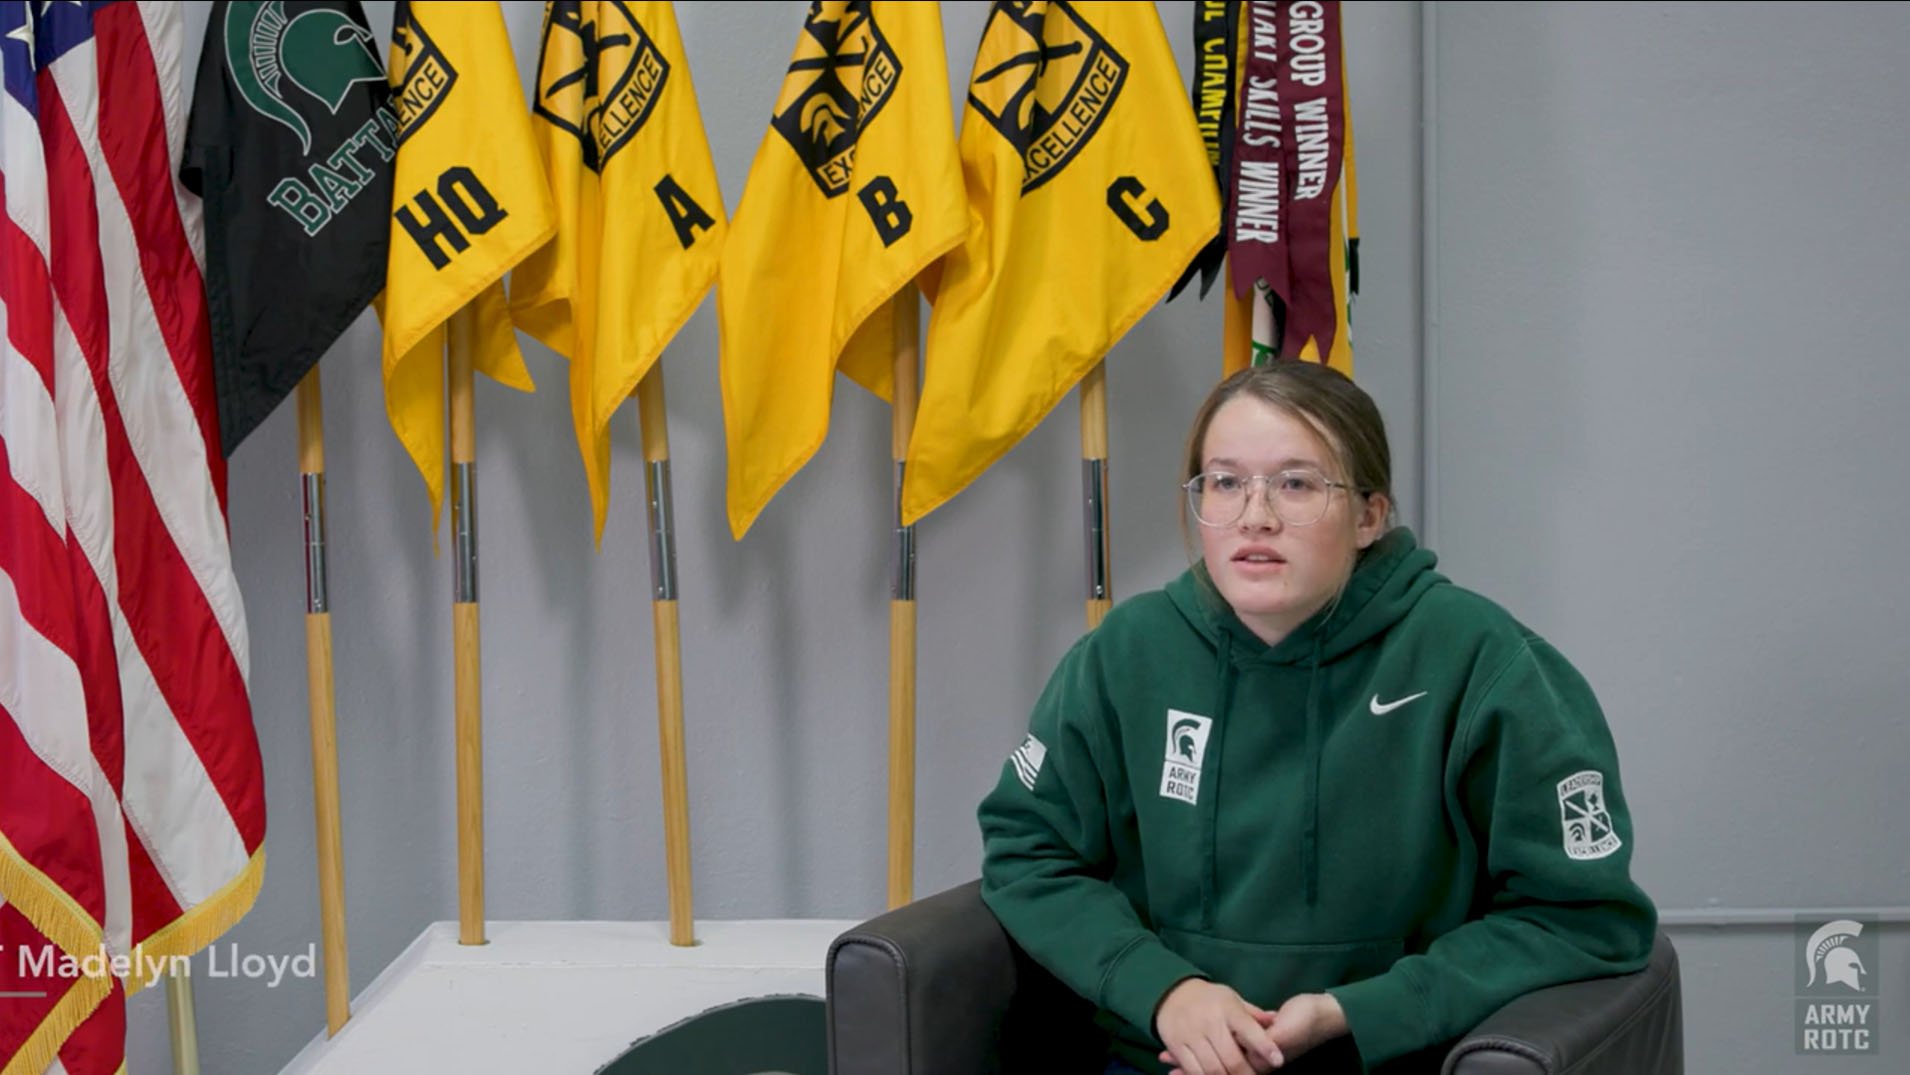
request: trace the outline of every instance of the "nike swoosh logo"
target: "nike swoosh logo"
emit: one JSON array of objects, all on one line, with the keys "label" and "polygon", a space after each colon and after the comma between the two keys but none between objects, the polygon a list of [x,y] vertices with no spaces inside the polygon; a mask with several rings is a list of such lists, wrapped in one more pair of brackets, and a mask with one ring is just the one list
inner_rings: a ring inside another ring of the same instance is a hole
[{"label": "nike swoosh logo", "polygon": [[1425,696],[1428,692],[1422,691],[1388,703],[1382,703],[1376,693],[1373,697],[1369,705],[1371,713],[1377,716],[1389,713],[1413,701]]}]

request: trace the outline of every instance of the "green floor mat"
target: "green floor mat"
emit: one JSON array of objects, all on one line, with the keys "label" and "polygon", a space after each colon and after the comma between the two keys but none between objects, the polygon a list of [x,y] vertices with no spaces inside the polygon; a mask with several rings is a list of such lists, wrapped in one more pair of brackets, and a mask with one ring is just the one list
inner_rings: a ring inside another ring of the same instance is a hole
[{"label": "green floor mat", "polygon": [[774,996],[749,999],[705,1011],[636,1042],[629,1050],[598,1071],[597,1075],[828,1075],[825,1002],[814,996]]}]

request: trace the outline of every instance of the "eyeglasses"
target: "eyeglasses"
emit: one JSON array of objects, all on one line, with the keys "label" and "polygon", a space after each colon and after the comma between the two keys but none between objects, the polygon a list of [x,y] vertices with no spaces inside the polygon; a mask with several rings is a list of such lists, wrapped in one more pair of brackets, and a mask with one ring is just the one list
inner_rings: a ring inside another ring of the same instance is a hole
[{"label": "eyeglasses", "polygon": [[1256,483],[1263,485],[1267,502],[1273,514],[1286,525],[1307,526],[1317,523],[1326,515],[1334,489],[1352,490],[1352,486],[1331,480],[1317,470],[1301,468],[1285,470],[1272,474],[1243,475],[1222,471],[1201,473],[1183,484],[1191,512],[1201,524],[1211,527],[1232,526],[1245,516],[1251,493]]}]

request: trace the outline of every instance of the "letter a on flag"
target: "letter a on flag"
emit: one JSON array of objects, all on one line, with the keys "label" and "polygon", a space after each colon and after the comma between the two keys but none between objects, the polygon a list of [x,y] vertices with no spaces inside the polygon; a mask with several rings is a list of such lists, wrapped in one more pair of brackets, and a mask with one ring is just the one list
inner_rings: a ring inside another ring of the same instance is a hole
[{"label": "letter a on flag", "polygon": [[559,1],[547,4],[535,94],[534,127],[561,224],[555,242],[526,261],[511,279],[511,307],[518,326],[570,360],[570,399],[574,427],[590,488],[595,532],[601,540],[608,507],[611,466],[609,424],[618,406],[633,392],[713,283],[726,231],[724,207],[672,6],[668,3]]},{"label": "letter a on flag", "polygon": [[531,126],[499,5],[413,0],[395,7],[390,74],[399,127],[387,283],[381,306],[385,332],[383,363],[388,418],[428,486],[434,527],[442,500],[446,469],[444,365],[441,358],[445,321],[468,303],[474,304],[476,327],[474,367],[501,383],[529,392],[534,387],[517,346],[501,283],[505,273],[554,234],[555,222],[549,191],[537,167]]},{"label": "letter a on flag", "polygon": [[912,291],[895,298],[918,274],[962,240],[967,224],[937,3],[837,2],[811,4],[766,134],[757,153],[724,258],[719,291],[722,385],[729,461],[728,509],[732,532],[740,539],[778,489],[816,453],[826,435],[837,369],[886,400],[890,396],[893,352],[891,301],[916,301]]},{"label": "letter a on flag", "polygon": [[970,213],[979,226],[945,259],[927,339],[923,391],[905,472],[902,521],[910,525],[959,492],[1031,430],[1169,288],[1218,228],[1219,201],[1206,153],[1154,5],[1111,2],[995,3],[977,55],[960,142]]}]

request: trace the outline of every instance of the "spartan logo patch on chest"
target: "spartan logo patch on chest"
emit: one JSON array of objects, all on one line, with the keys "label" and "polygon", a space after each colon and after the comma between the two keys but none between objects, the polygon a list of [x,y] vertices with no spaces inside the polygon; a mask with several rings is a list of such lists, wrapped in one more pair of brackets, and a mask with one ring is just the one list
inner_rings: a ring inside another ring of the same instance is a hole
[{"label": "spartan logo patch on chest", "polygon": [[1017,149],[1024,162],[1023,195],[1054,177],[1086,146],[1108,115],[1126,79],[1129,64],[1067,2],[996,3],[984,32],[968,103]]},{"label": "spartan logo patch on chest", "polygon": [[856,142],[893,94],[901,73],[901,63],[875,21],[869,0],[812,3],[779,96],[771,126],[789,143],[825,196],[832,198],[847,192],[853,169]]},{"label": "spartan logo patch on chest", "polygon": [[235,2],[227,7],[223,38],[228,68],[241,97],[251,109],[297,134],[304,154],[312,151],[312,131],[300,108],[309,107],[308,97],[336,116],[356,82],[383,83],[384,71],[372,49],[371,33],[337,10],[316,7],[288,18],[283,0],[260,3]]},{"label": "spartan logo patch on chest", "polygon": [[540,54],[536,101],[532,111],[580,140],[586,166],[597,172],[643,128],[661,96],[670,74],[670,65],[625,2],[618,0],[593,5],[597,18],[586,20],[577,0],[551,3]]},{"label": "spartan logo patch on chest", "polygon": [[1191,805],[1197,803],[1202,767],[1212,723],[1211,718],[1169,708],[1166,715],[1166,749],[1159,794],[1163,797],[1179,800]]},{"label": "spartan logo patch on chest", "polygon": [[1557,785],[1564,836],[1563,841],[1564,850],[1570,858],[1580,860],[1601,859],[1615,852],[1622,844],[1605,803],[1602,772],[1585,769],[1562,780]]},{"label": "spartan logo patch on chest", "polygon": [[404,65],[402,80],[393,100],[399,124],[398,137],[400,144],[427,121],[453,89],[459,75],[412,14],[410,3],[401,3],[396,11],[392,42],[401,54]]}]

